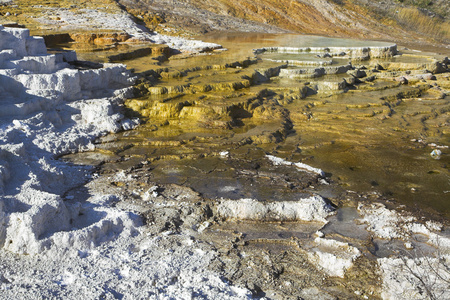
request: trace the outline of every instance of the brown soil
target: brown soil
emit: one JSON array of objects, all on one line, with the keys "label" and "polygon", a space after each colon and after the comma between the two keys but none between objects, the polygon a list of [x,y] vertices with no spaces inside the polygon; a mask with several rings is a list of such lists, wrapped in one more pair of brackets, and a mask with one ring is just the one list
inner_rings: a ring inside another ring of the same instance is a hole
[{"label": "brown soil", "polygon": [[270,32],[287,30],[298,33],[377,40],[386,40],[405,43],[424,44],[448,44],[450,37],[450,27],[448,10],[450,6],[446,3],[441,1],[427,1],[435,4],[421,8],[417,3],[413,6],[408,6],[407,0],[402,3],[395,1],[340,0],[330,1],[298,1],[282,0],[278,1],[260,0],[243,0],[233,1],[225,0],[203,1],[195,0],[179,1],[141,0],[135,1],[119,0],[129,11],[143,21],[148,27],[163,30],[177,34],[199,34],[216,30],[237,31],[257,31],[254,24],[260,24],[259,31],[264,32]]},{"label": "brown soil", "polygon": [[[450,5],[445,0],[414,1],[406,0],[402,1],[332,0],[315,1],[299,0],[295,1],[287,0],[272,1],[266,0],[211,0],[205,1],[195,0],[173,1],[169,2],[160,0],[139,0],[135,1],[125,0],[101,0],[76,2],[71,0],[57,1],[34,1],[15,0],[0,3],[0,23],[18,23],[31,29],[32,34],[49,34],[61,31],[57,28],[48,28],[36,20],[39,17],[51,18],[51,8],[63,8],[74,12],[87,8],[94,8],[113,13],[123,10],[128,11],[139,22],[151,30],[171,35],[197,35],[215,31],[276,32],[291,32],[329,36],[376,40],[387,40],[414,47],[438,47],[447,48],[450,41]],[[106,32],[93,28],[80,28],[77,32],[95,33],[99,36],[81,37],[82,41],[104,44],[123,41],[123,37],[103,37]]]}]

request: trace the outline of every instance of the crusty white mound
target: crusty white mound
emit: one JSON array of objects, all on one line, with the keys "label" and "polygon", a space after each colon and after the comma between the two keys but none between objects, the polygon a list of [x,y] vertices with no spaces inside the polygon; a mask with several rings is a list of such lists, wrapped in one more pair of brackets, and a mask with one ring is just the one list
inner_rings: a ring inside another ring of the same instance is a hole
[{"label": "crusty white mound", "polygon": [[315,195],[310,197],[302,198],[297,201],[285,201],[263,202],[253,199],[227,200],[222,200],[218,206],[218,214],[222,217],[230,219],[252,220],[259,221],[315,221],[326,222],[326,217],[333,213],[333,208],[320,196]]},{"label": "crusty white mound", "polygon": [[334,240],[317,237],[314,241],[316,246],[308,254],[310,261],[316,264],[330,276],[344,277],[346,271],[353,266],[354,260],[360,256],[361,252],[356,248],[345,243]]},{"label": "crusty white mound", "polygon": [[[192,299],[200,296],[212,299],[249,299],[251,292],[231,286],[218,275],[208,270],[208,265],[217,258],[215,252],[193,241],[189,235],[154,237],[146,234],[141,217],[135,213],[115,206],[122,199],[112,191],[103,192],[96,187],[89,167],[75,166],[56,159],[61,154],[94,149],[93,140],[104,134],[135,128],[138,122],[124,118],[119,109],[125,97],[129,96],[134,79],[123,65],[107,65],[98,69],[76,69],[66,62],[76,59],[76,53],[48,55],[42,38],[30,37],[28,30],[0,27],[0,296],[5,299],[39,299],[44,298],[85,299]],[[134,180],[131,178],[122,178],[119,171],[120,180]],[[177,245],[172,251],[171,245]]]},{"label": "crusty white mound", "polygon": [[91,28],[97,30],[108,30],[121,31],[125,32],[131,36],[130,42],[149,42],[159,44],[166,44],[174,49],[191,52],[196,52],[205,50],[221,48],[221,46],[217,44],[177,37],[164,35],[154,32],[149,32],[145,27],[137,25],[126,11],[117,11],[116,13],[106,12],[103,8],[87,9],[83,9],[78,13],[68,9],[49,7],[42,10],[45,15],[36,19],[40,23],[54,26],[66,31],[70,31],[85,30]]},{"label": "crusty white mound", "polygon": [[[383,284],[381,297],[385,299],[448,299],[450,295],[450,268],[450,240],[447,234],[442,232],[444,226],[438,222],[430,221],[421,222],[415,217],[406,212],[401,212],[390,210],[380,203],[360,204],[358,210],[362,217],[360,221],[367,224],[367,229],[376,237],[389,240],[394,239],[402,239],[408,251],[397,249],[398,255],[377,259]],[[425,253],[419,246],[416,250],[415,246],[424,243],[432,249],[431,253]]]},{"label": "crusty white mound", "polygon": [[[108,237],[112,238],[123,231],[132,231],[137,218],[125,212],[119,213],[94,204],[98,199],[68,204],[63,199],[64,192],[88,180],[86,168],[70,166],[55,159],[58,155],[95,148],[91,141],[102,135],[136,126],[138,122],[125,119],[118,109],[125,97],[131,93],[130,86],[134,80],[123,65],[107,65],[103,68],[79,70],[71,67],[66,60],[77,58],[75,54],[47,54],[44,40],[39,37],[30,37],[28,29],[0,27],[0,217],[0,247],[16,253],[35,254],[54,247],[65,248],[76,246],[89,247]],[[80,215],[84,215],[84,221],[80,221]],[[89,215],[103,216],[94,218]]]}]

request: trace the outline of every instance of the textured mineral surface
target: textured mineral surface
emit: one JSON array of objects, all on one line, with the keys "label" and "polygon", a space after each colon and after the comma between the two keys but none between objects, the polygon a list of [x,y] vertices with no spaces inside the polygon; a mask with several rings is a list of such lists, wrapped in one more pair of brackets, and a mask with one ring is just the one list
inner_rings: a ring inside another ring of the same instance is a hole
[{"label": "textured mineral surface", "polygon": [[[220,1],[221,11],[209,2],[185,1],[181,10],[179,1],[84,1],[0,1],[0,20],[9,21],[0,27],[0,297],[7,299],[65,298],[148,299],[252,299],[448,299],[450,240],[448,228],[448,123],[450,78],[448,57],[410,50],[393,43],[335,39],[279,33],[294,29],[340,36],[351,32],[373,37],[400,36],[399,27],[392,25],[392,32],[384,33],[387,21],[374,31],[356,30],[375,23],[366,13],[372,9],[358,5],[349,10],[347,1],[291,1],[287,12],[282,0],[258,10],[259,1]],[[430,22],[420,28],[437,30],[427,38],[443,42],[446,22]],[[265,32],[270,34],[213,33],[224,29]],[[210,32],[203,42],[187,38],[194,32]],[[45,38],[34,36],[20,24],[25,24],[35,33],[43,33]],[[398,20],[409,16],[403,8],[398,11]],[[296,17],[309,15],[300,27]],[[424,34],[409,31],[408,38]],[[108,62],[124,61],[127,66]],[[344,25],[354,19],[356,26]]]}]

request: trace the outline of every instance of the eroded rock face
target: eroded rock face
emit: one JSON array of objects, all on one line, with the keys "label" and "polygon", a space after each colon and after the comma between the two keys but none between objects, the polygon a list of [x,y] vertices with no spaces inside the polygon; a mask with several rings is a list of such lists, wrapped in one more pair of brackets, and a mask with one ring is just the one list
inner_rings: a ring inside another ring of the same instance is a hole
[{"label": "eroded rock face", "polygon": [[125,213],[117,215],[104,207],[97,212],[88,204],[76,201],[72,203],[65,202],[63,196],[65,191],[87,180],[87,168],[68,166],[56,161],[55,156],[93,148],[92,140],[104,134],[134,127],[137,123],[125,119],[119,111],[120,104],[131,91],[129,87],[134,80],[123,65],[106,65],[102,68],[79,70],[70,65],[76,58],[75,53],[47,54],[43,38],[29,36],[29,30],[20,28],[5,28],[0,25],[0,51],[1,121],[3,125],[0,131],[0,163],[1,167],[0,208],[2,219],[0,228],[0,244],[3,248],[16,253],[36,254],[50,248],[87,247],[103,240],[105,235],[114,235],[133,228],[138,219]]},{"label": "eroded rock face", "polygon": [[[121,0],[120,3],[134,10],[134,14],[146,22],[148,27],[156,27],[160,30],[193,33],[203,33],[215,30],[273,32],[279,32],[283,29],[305,34],[312,34],[343,37],[348,36],[357,37],[361,39],[372,39],[413,41],[419,34],[426,38],[434,37],[442,39],[442,35],[437,29],[448,16],[449,6],[442,0],[434,5],[422,6],[418,3],[410,1],[399,3],[393,0],[368,2],[363,0],[354,1],[351,6],[345,1],[293,1],[281,0],[275,3],[269,3],[265,1],[251,1],[245,0],[233,1],[225,0],[205,1],[193,0],[168,2],[159,0],[153,0],[150,5],[147,1],[139,1]],[[436,14],[428,12],[423,8],[440,11],[437,14],[448,15],[442,19],[433,18]],[[387,24],[380,24],[379,17],[392,20]],[[448,35],[443,34],[443,41],[448,40]],[[432,24],[429,29],[423,23]],[[421,6],[420,10],[410,5]],[[404,28],[415,28],[408,32]],[[421,22],[415,22],[419,19],[428,20]],[[442,25],[443,29],[449,25]]]}]

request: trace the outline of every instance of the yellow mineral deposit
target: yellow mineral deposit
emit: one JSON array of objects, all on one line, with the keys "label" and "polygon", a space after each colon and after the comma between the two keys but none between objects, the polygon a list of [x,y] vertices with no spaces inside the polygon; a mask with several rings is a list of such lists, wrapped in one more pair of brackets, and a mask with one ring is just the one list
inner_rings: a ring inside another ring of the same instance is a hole
[{"label": "yellow mineral deposit", "polygon": [[[121,155],[140,153],[140,157],[151,160],[165,153],[179,154],[177,158],[215,155],[225,149],[235,149],[244,145],[258,147],[292,160],[306,161],[330,172],[333,179],[346,189],[358,191],[371,191],[409,203],[423,204],[421,199],[427,198],[426,206],[448,213],[444,199],[447,188],[448,157],[440,155],[440,160],[429,159],[429,154],[435,147],[428,145],[446,145],[448,141],[448,119],[449,103],[445,96],[448,92],[449,78],[444,57],[426,55],[406,50],[384,43],[295,36],[288,39],[283,35],[262,35],[243,34],[230,36],[231,44],[224,43],[223,35],[218,39],[210,36],[211,42],[220,42],[229,50],[221,53],[212,53],[182,60],[170,58],[166,63],[155,63],[147,70],[142,69],[144,58],[127,60],[128,66],[146,74],[136,88],[141,97],[125,102],[131,113],[147,121],[131,139],[128,134],[118,137],[117,143],[132,143],[133,147],[124,151]],[[293,43],[305,42],[296,48]]]},{"label": "yellow mineral deposit", "polygon": [[[97,105],[107,112],[113,111],[107,99],[81,99],[79,106],[85,117],[69,117],[65,119],[96,125],[96,120],[123,118],[120,124],[125,131],[111,130],[81,151],[62,157],[78,165],[96,165],[92,177],[54,198],[67,209],[66,227],[31,235],[41,247],[35,253],[73,253],[69,258],[85,269],[97,267],[90,257],[104,260],[110,266],[97,284],[57,262],[51,268],[57,271],[62,280],[44,279],[74,293],[80,289],[77,279],[95,287],[88,296],[101,297],[113,294],[96,294],[98,286],[110,281],[115,295],[153,295],[195,296],[192,290],[203,289],[212,295],[266,296],[273,299],[333,297],[393,298],[406,295],[402,289],[406,283],[414,293],[427,287],[427,277],[403,280],[405,265],[412,270],[420,267],[420,260],[392,256],[417,248],[428,262],[420,271],[446,266],[443,257],[448,259],[449,240],[442,224],[417,217],[410,212],[415,206],[443,219],[450,217],[448,201],[450,84],[449,59],[444,55],[411,50],[393,43],[367,40],[384,40],[413,41],[427,47],[424,41],[446,43],[449,23],[425,14],[419,9],[401,8],[390,16],[372,16],[373,9],[347,1],[276,1],[254,0],[184,1],[185,7],[194,7],[203,14],[214,13],[256,21],[271,34],[216,32],[213,27],[178,13],[176,1],[152,1],[152,10],[141,1],[31,1],[15,0],[13,5],[0,5],[0,16],[9,22],[8,27],[26,26],[35,34],[42,34],[51,50],[61,56],[61,50],[77,50],[78,60],[89,60],[95,63],[73,62],[73,73],[92,74],[97,83],[108,62],[126,63],[113,68],[117,78],[126,75],[135,95],[121,102],[112,100],[120,114],[94,114]],[[140,32],[140,25],[176,37],[212,31],[201,38],[210,43],[194,53],[178,48],[180,40],[153,39],[158,33]],[[0,287],[15,293],[20,285],[12,281],[17,267],[27,264],[5,254],[10,261],[1,266]],[[13,235],[8,222],[0,223],[0,241],[5,248],[14,248],[18,235],[8,241],[1,232]],[[38,122],[14,120],[11,125],[21,136]],[[23,213],[8,202],[0,202],[0,216]],[[202,269],[220,274],[230,282],[226,284],[218,279],[205,280]],[[360,40],[281,33],[285,30],[338,37],[365,38]],[[89,91],[79,96],[96,96],[95,85],[86,79],[82,82]],[[45,175],[54,161],[50,157],[39,160]],[[52,273],[44,260],[35,264],[42,274]],[[105,209],[107,217],[121,215],[105,223],[97,209]],[[444,291],[448,280],[437,280],[437,291]],[[124,30],[116,30],[114,23],[131,22]],[[177,261],[186,262],[187,274],[181,273]],[[408,206],[406,211],[392,210],[400,204]],[[398,290],[388,288],[393,284],[401,286]],[[142,283],[143,289],[129,288]],[[441,51],[449,51],[442,45],[436,47]],[[257,26],[247,21],[244,26]]]}]

